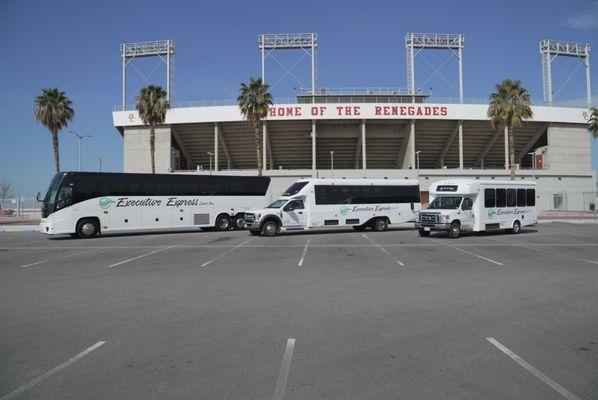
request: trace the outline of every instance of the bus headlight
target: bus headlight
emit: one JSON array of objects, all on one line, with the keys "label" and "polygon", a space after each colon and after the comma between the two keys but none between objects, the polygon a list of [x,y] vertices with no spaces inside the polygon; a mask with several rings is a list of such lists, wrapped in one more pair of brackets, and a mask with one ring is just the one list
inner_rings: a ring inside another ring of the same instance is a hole
[{"label": "bus headlight", "polygon": [[449,222],[449,215],[440,215],[439,218],[439,222]]}]

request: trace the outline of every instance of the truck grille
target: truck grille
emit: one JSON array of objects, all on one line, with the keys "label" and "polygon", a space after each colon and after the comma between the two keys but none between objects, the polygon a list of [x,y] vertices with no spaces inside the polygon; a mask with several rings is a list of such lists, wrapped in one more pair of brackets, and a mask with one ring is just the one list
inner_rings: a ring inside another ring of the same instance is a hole
[{"label": "truck grille", "polygon": [[245,222],[247,223],[251,223],[255,221],[255,215],[251,213],[246,213],[245,216]]},{"label": "truck grille", "polygon": [[434,223],[437,222],[437,217],[436,215],[424,214],[420,214],[419,218],[420,222],[430,222]]}]

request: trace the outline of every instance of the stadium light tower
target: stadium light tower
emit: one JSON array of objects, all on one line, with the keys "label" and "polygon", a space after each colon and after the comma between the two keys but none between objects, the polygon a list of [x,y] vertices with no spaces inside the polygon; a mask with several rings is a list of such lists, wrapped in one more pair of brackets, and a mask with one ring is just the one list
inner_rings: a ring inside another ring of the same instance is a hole
[{"label": "stadium light tower", "polygon": [[[172,102],[172,88],[174,77],[174,65],[175,43],[173,40],[162,40],[158,41],[131,43],[127,43],[121,44],[120,49],[122,61],[122,110],[126,110],[127,95],[126,76],[126,72],[129,65],[135,69],[143,79],[144,83],[150,84],[149,78],[162,62],[166,65],[166,84],[167,100]],[[161,60],[147,76],[140,71],[133,63],[136,58],[157,57]]]},{"label": "stadium light tower", "polygon": [[[587,106],[591,107],[590,67],[589,60],[590,45],[587,43],[575,43],[551,40],[542,40],[540,43],[540,50],[542,58],[543,81],[544,95],[544,100],[551,106],[553,102],[553,98],[557,96],[560,92],[570,81],[581,65],[585,66],[586,74],[586,86]],[[569,74],[562,86],[554,94],[552,86],[552,64],[558,56],[571,57],[577,58],[581,62],[575,70]]]},{"label": "stadium light tower", "polygon": [[[452,55],[437,68],[422,55],[421,56],[430,66],[435,71],[420,85],[423,87],[437,74],[452,88],[459,94],[460,103],[463,103],[463,84],[462,61],[462,52],[464,41],[464,34],[440,34],[418,33],[408,33],[405,38],[407,53],[407,73],[408,89],[411,95],[415,95],[416,91],[415,84],[415,57],[421,53],[424,49],[430,49],[449,50]],[[440,71],[453,57],[453,56],[457,57],[459,74],[458,90]]]},{"label": "stadium light tower", "polygon": [[[312,97],[315,93],[317,76],[317,33],[304,33],[288,34],[259,34],[259,47],[261,51],[262,82],[266,82],[266,60],[269,56],[284,69],[285,73],[276,81],[270,86],[273,87],[288,75],[295,79],[302,87],[307,87],[292,71],[295,66],[306,56],[311,57],[311,87]],[[295,61],[290,67],[287,67],[276,58],[273,53],[278,50],[302,50],[303,52],[300,58]]]}]

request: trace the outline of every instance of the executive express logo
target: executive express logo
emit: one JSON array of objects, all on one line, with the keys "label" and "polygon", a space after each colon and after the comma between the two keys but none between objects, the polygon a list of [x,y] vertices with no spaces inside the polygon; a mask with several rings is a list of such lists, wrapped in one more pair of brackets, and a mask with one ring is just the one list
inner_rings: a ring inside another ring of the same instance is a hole
[{"label": "executive express logo", "polygon": [[115,201],[109,198],[101,198],[99,201],[99,206],[103,209],[108,209],[111,205],[111,204],[115,203]]},{"label": "executive express logo", "polygon": [[488,213],[487,211],[488,217],[491,221],[492,220],[494,219],[497,213],[496,211],[492,209],[488,209]]},{"label": "executive express logo", "polygon": [[351,208],[346,206],[341,206],[340,209],[340,214],[343,216],[347,215],[351,210]]}]

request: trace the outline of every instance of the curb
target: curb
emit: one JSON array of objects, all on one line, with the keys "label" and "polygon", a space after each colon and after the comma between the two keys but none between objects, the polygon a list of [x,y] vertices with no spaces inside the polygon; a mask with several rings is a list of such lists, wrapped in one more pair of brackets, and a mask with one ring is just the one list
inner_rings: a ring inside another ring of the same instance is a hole
[{"label": "curb", "polygon": [[32,225],[10,226],[4,226],[0,225],[0,233],[4,233],[23,232],[38,232],[39,230],[39,225]]}]

